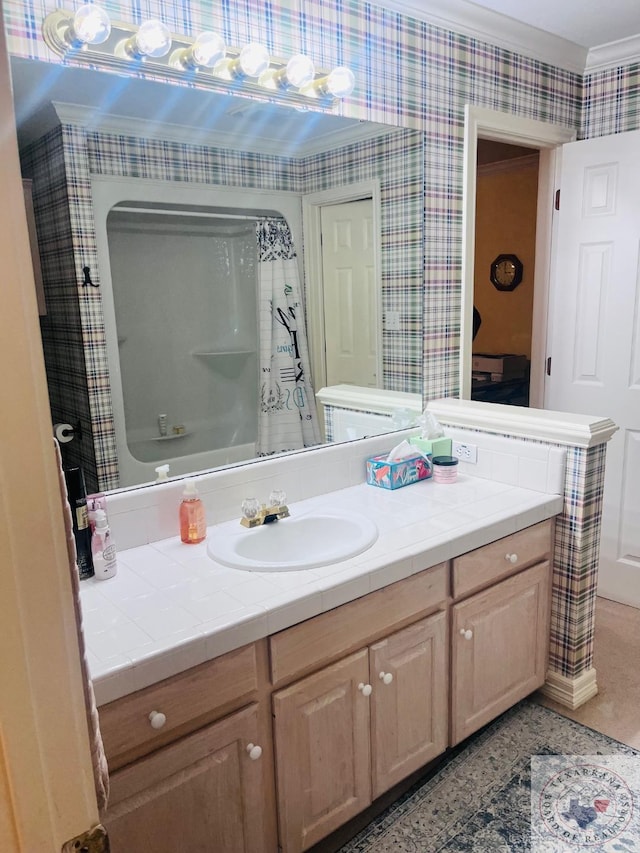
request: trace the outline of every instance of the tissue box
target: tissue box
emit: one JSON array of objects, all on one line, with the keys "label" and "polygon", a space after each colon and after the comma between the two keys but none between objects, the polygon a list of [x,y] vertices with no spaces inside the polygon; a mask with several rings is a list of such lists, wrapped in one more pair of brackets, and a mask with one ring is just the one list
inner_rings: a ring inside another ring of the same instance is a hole
[{"label": "tissue box", "polygon": [[432,469],[430,461],[421,455],[393,462],[386,461],[388,453],[366,459],[367,483],[382,488],[393,490],[431,477]]},{"label": "tissue box", "polygon": [[431,440],[424,439],[417,435],[409,438],[409,443],[417,447],[422,451],[433,456],[447,456],[452,454],[452,440],[444,437]]}]

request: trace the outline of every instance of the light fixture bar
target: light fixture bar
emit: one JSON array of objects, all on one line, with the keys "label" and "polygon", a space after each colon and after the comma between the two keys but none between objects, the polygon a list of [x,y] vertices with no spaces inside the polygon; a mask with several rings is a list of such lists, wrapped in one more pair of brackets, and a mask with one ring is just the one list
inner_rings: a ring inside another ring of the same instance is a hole
[{"label": "light fixture bar", "polygon": [[[191,61],[184,61],[184,57],[192,58],[197,38],[171,33],[171,45],[164,56],[131,56],[130,47],[140,27],[120,21],[111,21],[111,29],[107,39],[99,44],[79,44],[72,38],[74,13],[59,8],[47,15],[42,28],[44,41],[52,51],[73,63],[122,73],[131,71],[137,64],[152,76],[156,75],[179,83],[188,80],[195,83],[197,87],[223,93],[249,94],[260,99],[292,104],[298,106],[335,106],[339,98],[322,86],[314,86],[313,81],[301,90],[286,86],[276,85],[274,81],[286,75],[288,60],[269,56],[268,74],[262,74],[260,78],[229,73],[229,66],[235,67],[239,63],[243,48],[227,47],[225,58],[212,67],[200,66],[195,67]],[[325,69],[315,69],[313,79],[326,80],[332,71]]]}]

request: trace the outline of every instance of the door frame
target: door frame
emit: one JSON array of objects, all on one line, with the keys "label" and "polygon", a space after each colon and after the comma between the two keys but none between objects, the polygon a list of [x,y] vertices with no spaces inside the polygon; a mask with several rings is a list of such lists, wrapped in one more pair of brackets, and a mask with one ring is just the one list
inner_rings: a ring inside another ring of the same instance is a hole
[{"label": "door frame", "polygon": [[321,215],[323,207],[337,204],[371,199],[373,208],[374,274],[377,290],[377,297],[375,302],[377,318],[376,327],[376,371],[378,379],[378,387],[382,387],[382,297],[381,274],[381,192],[379,180],[369,180],[307,194],[302,197],[305,293],[307,328],[313,385],[316,392],[326,386],[326,364],[324,340],[325,332],[324,301],[324,289],[322,271],[322,234]]},{"label": "door frame", "polygon": [[4,31],[0,22],[0,114],[5,131],[0,140],[0,178],[4,202],[0,212],[0,257],[3,263],[2,304],[0,319],[0,362],[11,366],[3,378],[3,404],[0,414],[0,613],[3,629],[0,656],[3,684],[0,693],[0,849],[22,852],[58,853],[67,841],[94,827],[99,819],[92,768],[75,613],[58,468],[56,461],[22,184],[7,50]]},{"label": "door frame", "polygon": [[545,362],[551,317],[548,312],[552,253],[553,217],[555,188],[559,185],[562,144],[576,140],[576,130],[565,127],[468,104],[465,108],[464,140],[462,249],[461,312],[459,377],[460,399],[471,399],[471,381],[476,212],[477,161],[477,143],[479,138],[532,148],[540,151],[536,224],[536,236],[530,391],[530,407],[544,408]]}]

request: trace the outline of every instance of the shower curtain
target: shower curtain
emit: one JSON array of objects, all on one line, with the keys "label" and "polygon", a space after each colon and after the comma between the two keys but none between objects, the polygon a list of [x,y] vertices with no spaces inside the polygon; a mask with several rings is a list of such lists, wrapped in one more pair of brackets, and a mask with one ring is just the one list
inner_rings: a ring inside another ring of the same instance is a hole
[{"label": "shower curtain", "polygon": [[257,455],[264,456],[319,444],[321,440],[311,379],[309,358],[297,262],[290,229],[284,219],[271,218],[257,221],[260,358],[260,389]]}]

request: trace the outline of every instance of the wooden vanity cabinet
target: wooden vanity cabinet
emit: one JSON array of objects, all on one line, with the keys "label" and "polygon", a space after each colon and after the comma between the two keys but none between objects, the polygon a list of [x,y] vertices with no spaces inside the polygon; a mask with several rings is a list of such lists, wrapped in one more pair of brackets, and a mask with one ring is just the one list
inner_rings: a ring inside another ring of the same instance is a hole
[{"label": "wooden vanity cabinet", "polygon": [[100,708],[101,728],[111,772],[109,807],[103,821],[109,833],[112,853],[165,853],[224,852],[263,853],[277,849],[271,728],[268,694],[266,640],[241,648]]},{"label": "wooden vanity cabinet", "polygon": [[458,743],[542,685],[546,676],[549,636],[551,577],[552,521],[547,521],[512,536],[507,537],[453,561],[453,582],[454,598],[460,597],[479,586],[487,588],[453,604],[451,620],[451,746]]},{"label": "wooden vanity cabinet", "polygon": [[263,764],[262,755],[250,755],[266,738],[267,734],[260,722],[257,704],[252,705],[181,739],[118,771],[112,775],[109,810],[105,822],[109,833],[111,853],[191,853],[195,851],[258,853],[275,849],[275,839],[268,841],[270,833],[264,807]]},{"label": "wooden vanity cabinet", "polygon": [[[447,614],[443,608],[332,663],[272,694],[280,845],[284,853],[306,850],[368,806],[379,795],[446,750],[448,722]],[[370,607],[372,595],[380,607],[377,621],[368,623],[368,633],[374,632],[376,623],[399,618],[392,605],[398,593],[416,609],[434,608],[438,598],[446,598],[446,566],[434,567],[432,579],[427,572],[389,588],[384,608],[384,590],[344,606],[358,625],[358,609]],[[344,607],[293,628],[331,632],[331,623],[344,617]],[[420,586],[431,591],[434,601],[415,596]],[[351,644],[367,636],[351,634]],[[414,595],[404,598],[412,588]]]},{"label": "wooden vanity cabinet", "polygon": [[111,772],[111,799],[105,820],[113,853],[237,853],[297,853],[306,850],[369,806],[372,801],[539,687],[545,681],[549,632],[553,521],[546,521],[369,594],[100,708],[101,728]]}]

